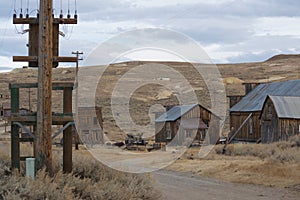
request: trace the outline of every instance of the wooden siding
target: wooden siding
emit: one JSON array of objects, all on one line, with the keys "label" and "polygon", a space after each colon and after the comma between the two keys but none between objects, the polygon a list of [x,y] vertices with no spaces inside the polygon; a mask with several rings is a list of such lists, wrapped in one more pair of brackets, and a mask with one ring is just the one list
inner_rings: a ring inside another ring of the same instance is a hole
[{"label": "wooden siding", "polygon": [[[158,122],[155,125],[155,134],[156,132],[155,138],[155,142],[164,142],[168,143],[171,142],[177,145],[183,144],[185,140],[187,135],[189,135],[186,130],[179,130],[180,128],[180,123],[181,119],[184,119],[201,118],[206,125],[208,126],[211,119],[211,112],[203,107],[201,106],[196,106],[180,118],[173,122]],[[205,131],[201,131],[199,130],[197,131],[192,131],[191,133],[193,138],[197,139],[201,139],[206,136],[205,135]],[[171,133],[171,139],[167,139],[167,135],[166,124],[170,123]]]},{"label": "wooden siding", "polygon": [[[239,140],[248,141],[255,141],[261,138],[261,130],[260,121],[259,116],[260,118],[260,112],[253,112],[253,115],[241,129],[237,135],[236,135],[235,139]],[[230,127],[233,127],[234,129],[233,133],[234,132],[239,129],[239,128],[249,115],[250,114],[252,113],[248,112],[242,112],[244,113],[231,112],[230,115]]]},{"label": "wooden siding", "polygon": [[261,116],[261,123],[262,143],[269,143],[284,140],[288,140],[289,137],[294,135],[299,134],[299,130],[300,120],[298,119],[282,119],[278,118],[275,108],[271,100],[268,98],[264,105],[264,107]]}]

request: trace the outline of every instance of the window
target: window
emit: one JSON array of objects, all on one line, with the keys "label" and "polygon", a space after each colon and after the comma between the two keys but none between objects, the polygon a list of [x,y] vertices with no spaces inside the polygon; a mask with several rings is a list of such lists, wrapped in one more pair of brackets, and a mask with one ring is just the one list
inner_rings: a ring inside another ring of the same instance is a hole
[{"label": "window", "polygon": [[253,121],[251,117],[249,120],[249,134],[252,135],[253,133]]},{"label": "window", "polygon": [[268,103],[268,106],[267,109],[268,107],[267,112],[268,114],[272,114],[272,108],[271,103]]},{"label": "window", "polygon": [[166,127],[167,139],[172,139],[171,135],[171,131],[170,122],[166,122]]}]

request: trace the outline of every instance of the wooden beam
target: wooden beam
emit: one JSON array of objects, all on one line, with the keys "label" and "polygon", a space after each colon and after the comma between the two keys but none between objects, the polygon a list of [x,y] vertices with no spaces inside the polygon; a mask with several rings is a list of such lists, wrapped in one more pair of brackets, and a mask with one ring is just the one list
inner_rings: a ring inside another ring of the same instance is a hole
[{"label": "wooden beam", "polygon": [[[63,90],[65,88],[74,88],[74,82],[72,81],[54,81],[56,82],[52,82],[52,89],[55,90]],[[38,87],[38,83],[10,83],[9,86],[10,89],[15,88],[36,88]]]},{"label": "wooden beam", "polygon": [[[16,125],[12,124],[11,127],[11,159],[12,169],[19,169],[20,171],[20,153],[19,134],[19,127]],[[14,113],[18,113],[19,115],[19,89],[11,89],[11,112]]]},{"label": "wooden beam", "polygon": [[[63,171],[66,173],[71,173],[72,171],[72,137],[73,139],[72,132],[72,126],[70,126],[64,130],[63,133]],[[65,88],[63,94],[63,112],[66,113],[72,113],[72,89],[68,88]]]},{"label": "wooden beam", "polygon": [[53,61],[60,62],[77,62],[77,57],[70,57],[64,56],[61,56],[57,57],[53,57]]},{"label": "wooden beam", "polygon": [[13,62],[36,62],[38,61],[38,57],[36,56],[13,56]]},{"label": "wooden beam", "polygon": [[[36,62],[38,61],[38,57],[36,56],[13,56],[13,61],[16,62]],[[77,62],[77,57],[60,56],[56,57],[58,56],[53,56],[53,57],[52,61],[55,62]]]},{"label": "wooden beam", "polygon": [[53,4],[53,0],[40,0],[39,25],[39,44],[38,61],[39,65],[38,70],[38,86],[37,101],[38,99],[37,108],[37,123],[36,146],[36,166],[38,170],[39,170],[45,167],[47,172],[51,175],[53,174],[52,159],[52,138],[51,140],[52,132],[52,73],[53,53],[52,49],[53,45],[52,41],[53,35],[53,18],[52,14],[53,10],[52,6]]},{"label": "wooden beam", "polygon": [[[27,125],[26,123],[31,124],[36,122],[37,120],[37,116],[35,115],[12,115],[8,120],[12,122],[22,122],[22,124]],[[73,121],[73,115],[66,115],[60,114],[62,115],[57,115],[53,114],[52,117],[53,125],[61,125],[68,122]]]},{"label": "wooden beam", "polygon": [[[14,18],[13,20],[13,24],[39,24],[39,19],[37,18]],[[77,24],[77,19],[73,18],[54,18],[53,20],[53,24]]]}]

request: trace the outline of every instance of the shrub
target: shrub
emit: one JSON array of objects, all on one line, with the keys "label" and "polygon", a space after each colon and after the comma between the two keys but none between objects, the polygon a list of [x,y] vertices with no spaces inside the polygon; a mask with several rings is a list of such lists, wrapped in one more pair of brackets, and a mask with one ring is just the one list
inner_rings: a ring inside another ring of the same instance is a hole
[{"label": "shrub", "polygon": [[[226,151],[225,155],[230,156],[251,156],[258,157],[261,159],[268,159],[272,161],[287,162],[300,162],[300,135],[297,135],[292,137],[287,141],[281,141],[269,144],[232,144],[228,145]],[[218,154],[222,154],[223,152],[223,146],[218,144],[215,148],[215,153]]]},{"label": "shrub", "polygon": [[153,189],[151,178],[141,175],[127,174],[113,170],[100,164],[89,157],[89,160],[84,156],[76,156],[74,159],[74,167],[73,174],[65,174],[60,171],[56,172],[52,178],[43,170],[38,172],[35,180],[23,176],[17,173],[13,175],[9,174],[9,164],[0,158],[0,199],[64,199],[114,199],[118,200],[133,199],[156,199],[160,197],[159,193]]}]

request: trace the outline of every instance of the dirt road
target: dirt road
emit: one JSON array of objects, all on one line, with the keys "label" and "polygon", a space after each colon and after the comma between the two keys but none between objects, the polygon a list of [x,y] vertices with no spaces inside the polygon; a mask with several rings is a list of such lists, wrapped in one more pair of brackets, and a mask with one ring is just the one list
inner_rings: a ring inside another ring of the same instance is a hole
[{"label": "dirt road", "polygon": [[162,171],[154,172],[152,175],[156,181],[156,187],[161,190],[162,194],[162,199],[171,200],[177,200],[175,199],[184,200],[203,200],[201,199],[210,200],[222,200],[226,199],[235,200],[291,200],[299,199],[300,193],[296,192],[292,192],[286,189],[282,189],[260,186],[255,185],[237,184],[224,182],[213,179],[204,178],[194,175],[191,173],[185,173],[169,171],[165,170],[160,170]]}]

